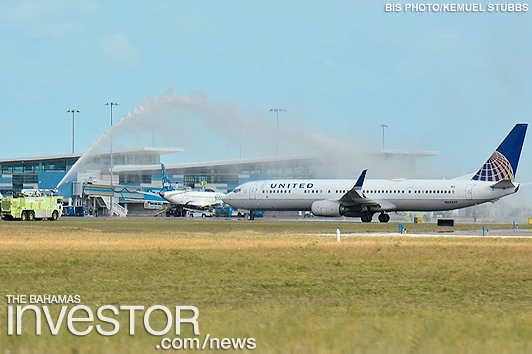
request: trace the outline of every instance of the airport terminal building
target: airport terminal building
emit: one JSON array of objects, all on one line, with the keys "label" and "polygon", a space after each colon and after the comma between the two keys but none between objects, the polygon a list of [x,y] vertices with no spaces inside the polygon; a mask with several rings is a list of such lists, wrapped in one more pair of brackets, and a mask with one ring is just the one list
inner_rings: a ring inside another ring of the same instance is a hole
[{"label": "airport terminal building", "polygon": [[[81,172],[74,172],[68,182],[61,185],[58,193],[65,197],[64,202],[73,206],[86,206],[89,211],[99,211],[99,215],[105,215],[110,209],[117,215],[153,214],[162,207],[163,199],[156,196],[137,192],[156,192],[162,188],[161,155],[180,153],[184,149],[146,147],[138,149],[115,151],[112,156],[113,166],[111,171],[111,153],[98,154],[98,160],[91,169],[86,168]],[[331,166],[323,163],[319,158],[306,156],[242,159],[188,163],[166,164],[171,183],[196,189],[201,186],[221,192],[231,191],[239,184],[255,180],[283,178],[331,178]],[[24,189],[54,189],[82,156],[81,154],[66,154],[62,155],[21,158],[12,158],[0,160],[0,192],[5,196],[17,193]],[[419,152],[385,150],[375,152],[373,158],[385,163],[387,159],[398,159],[410,169],[415,169],[418,159],[428,156],[435,156],[437,152]]]}]

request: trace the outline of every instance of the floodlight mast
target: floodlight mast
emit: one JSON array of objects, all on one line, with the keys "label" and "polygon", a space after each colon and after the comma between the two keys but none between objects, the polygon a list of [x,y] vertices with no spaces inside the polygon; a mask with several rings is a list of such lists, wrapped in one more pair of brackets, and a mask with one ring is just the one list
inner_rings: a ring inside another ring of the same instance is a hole
[{"label": "floodlight mast", "polygon": [[281,108],[273,108],[268,111],[272,112],[276,112],[276,156],[278,156],[278,132],[279,118],[279,114],[280,110],[282,112],[286,111],[285,109]]},{"label": "floodlight mast", "polygon": [[112,218],[113,214],[113,200],[114,196],[113,179],[113,136],[111,130],[112,130],[113,122],[113,106],[119,105],[118,103],[114,102],[108,102],[105,104],[110,106],[110,127],[111,125],[110,131],[111,135],[110,158],[110,184],[113,194],[111,197],[110,204],[110,215]]},{"label": "floodlight mast", "polygon": [[386,149],[385,148],[385,128],[386,128],[389,126],[387,125],[383,123],[383,124],[379,125],[381,126],[383,131],[382,134],[382,150]]},{"label": "floodlight mast", "polygon": [[80,113],[80,111],[79,110],[71,109],[72,110],[68,110],[67,113],[72,113],[72,154],[76,153],[75,152],[75,144],[74,146],[75,138],[75,113]]}]

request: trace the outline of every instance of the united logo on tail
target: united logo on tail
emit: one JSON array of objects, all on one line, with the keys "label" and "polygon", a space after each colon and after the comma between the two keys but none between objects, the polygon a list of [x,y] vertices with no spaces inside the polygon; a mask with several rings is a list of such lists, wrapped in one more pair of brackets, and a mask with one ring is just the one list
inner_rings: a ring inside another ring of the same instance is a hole
[{"label": "united logo on tail", "polygon": [[473,180],[487,181],[514,180],[514,176],[512,168],[510,163],[507,158],[497,151],[495,151],[488,160],[476,174],[473,178]]},{"label": "united logo on tail", "polygon": [[517,124],[487,161],[474,176],[471,180],[499,182],[498,181],[506,180],[513,181],[517,171],[517,168],[527,128],[527,124]]}]

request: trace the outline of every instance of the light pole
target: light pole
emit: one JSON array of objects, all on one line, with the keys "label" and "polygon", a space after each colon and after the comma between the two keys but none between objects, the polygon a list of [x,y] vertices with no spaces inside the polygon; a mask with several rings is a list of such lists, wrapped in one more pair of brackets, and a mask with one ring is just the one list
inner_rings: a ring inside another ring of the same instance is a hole
[{"label": "light pole", "polygon": [[110,106],[110,123],[111,129],[110,128],[111,137],[110,158],[110,186],[112,187],[112,191],[113,193],[110,199],[110,215],[112,218],[113,214],[112,211],[114,194],[113,181],[113,138],[111,130],[112,129],[113,123],[113,107],[114,105],[118,105],[118,103],[114,102],[107,102],[106,105]]},{"label": "light pole", "polygon": [[385,128],[386,128],[389,126],[387,125],[383,123],[383,124],[379,125],[381,126],[383,131],[382,134],[382,148],[384,151],[385,145]]},{"label": "light pole", "polygon": [[74,127],[75,128],[74,124],[75,120],[75,113],[79,113],[80,112],[79,110],[71,109],[72,110],[68,110],[67,113],[72,113],[72,153],[73,155],[75,151],[74,146],[75,131]]},{"label": "light pole", "polygon": [[280,110],[282,112],[286,111],[285,109],[281,108],[273,108],[268,111],[272,112],[276,112],[276,156],[278,156],[278,125],[279,121],[278,119]]}]

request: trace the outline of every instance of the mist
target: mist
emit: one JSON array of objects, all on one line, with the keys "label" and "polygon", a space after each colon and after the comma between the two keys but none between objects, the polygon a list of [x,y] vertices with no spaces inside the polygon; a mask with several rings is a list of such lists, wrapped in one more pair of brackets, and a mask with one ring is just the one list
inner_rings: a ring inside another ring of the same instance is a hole
[{"label": "mist", "polygon": [[298,124],[297,129],[282,128],[278,130],[270,115],[264,114],[242,114],[233,104],[225,102],[220,103],[211,101],[204,91],[195,91],[188,95],[182,94],[170,89],[161,96],[148,98],[124,116],[95,141],[68,173],[60,184],[72,179],[74,174],[94,170],[109,171],[109,162],[104,162],[101,156],[110,152],[112,146],[113,152],[148,147],[183,148],[183,152],[162,156],[162,161],[168,163],[201,162],[217,160],[233,160],[254,158],[291,157],[298,156],[315,158],[325,166],[326,175],[317,175],[313,177],[344,178],[356,178],[363,169],[369,169],[371,178],[398,177],[415,177],[415,171],[411,168],[405,168],[404,163],[401,159],[386,159],[385,163],[374,156],[379,150],[374,148],[377,144],[363,137],[355,136],[351,138],[341,137],[328,132],[317,132],[309,130],[305,124]]}]

